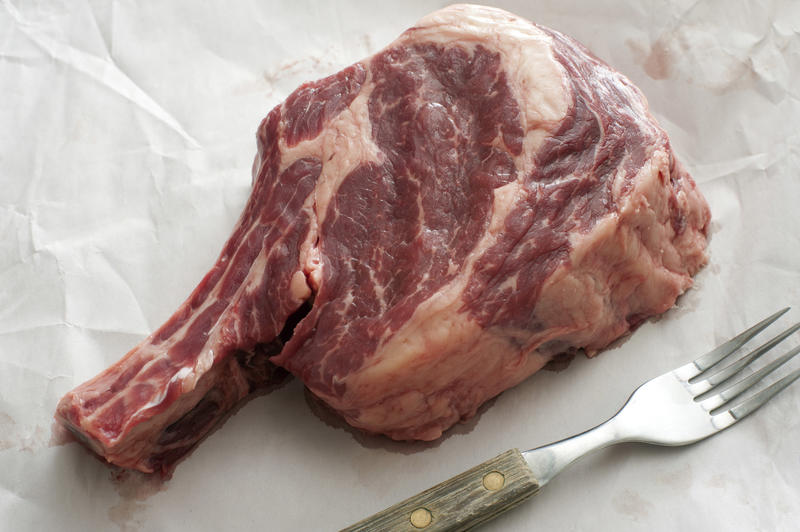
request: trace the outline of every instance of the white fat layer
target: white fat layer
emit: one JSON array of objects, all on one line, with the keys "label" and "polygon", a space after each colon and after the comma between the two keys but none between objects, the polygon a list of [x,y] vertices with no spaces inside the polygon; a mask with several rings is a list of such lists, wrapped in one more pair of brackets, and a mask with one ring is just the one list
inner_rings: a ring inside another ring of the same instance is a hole
[{"label": "white fat layer", "polygon": [[481,44],[501,54],[502,67],[512,92],[519,103],[523,114],[525,135],[522,156],[515,161],[520,172],[527,175],[532,169],[533,161],[525,156],[534,153],[552,127],[558,124],[565,116],[569,109],[572,96],[567,83],[565,71],[553,54],[552,38],[532,23],[500,9],[471,5],[454,5],[425,16],[415,26],[401,36],[395,44],[409,45],[418,42],[432,42],[446,45],[455,42],[469,47]]},{"label": "white fat layer", "polygon": [[316,158],[322,161],[323,167],[314,192],[316,218],[319,225],[323,224],[329,204],[345,177],[361,164],[380,163],[383,157],[378,148],[372,140],[372,128],[369,115],[368,101],[374,87],[369,75],[360,92],[350,105],[331,121],[318,136],[301,142],[291,148],[286,145],[285,136],[280,138],[281,163],[280,172],[297,160],[306,157]]},{"label": "white fat layer", "polygon": [[317,244],[319,228],[325,219],[329,206],[344,178],[360,165],[371,163],[380,164],[384,158],[372,139],[372,128],[369,115],[368,101],[374,87],[369,74],[359,94],[350,105],[329,123],[317,137],[303,141],[291,148],[287,146],[283,136],[279,142],[281,153],[281,171],[297,160],[304,157],[312,157],[320,159],[324,165],[309,204],[312,215],[312,227],[300,250],[300,266],[311,289],[317,290],[321,284],[323,264]]},{"label": "white fat layer", "polygon": [[[504,225],[507,218],[511,211],[517,204],[518,195],[522,193],[522,184],[518,181],[514,181],[494,190],[492,214],[488,228],[488,234],[493,237],[504,230]],[[491,244],[488,240],[484,245]]]}]

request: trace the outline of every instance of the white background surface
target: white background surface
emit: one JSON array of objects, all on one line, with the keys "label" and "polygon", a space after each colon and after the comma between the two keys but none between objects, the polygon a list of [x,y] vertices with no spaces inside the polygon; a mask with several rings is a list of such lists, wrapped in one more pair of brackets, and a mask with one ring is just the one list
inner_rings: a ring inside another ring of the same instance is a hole
[{"label": "white background surface", "polygon": [[[563,373],[542,372],[501,396],[479,418],[432,445],[409,445],[365,438],[322,422],[309,409],[298,381],[250,402],[180,465],[172,479],[161,487],[134,475],[119,479],[78,445],[50,446],[51,417],[60,395],[112,363],[169,316],[213,262],[248,196],[256,126],[262,117],[302,81],[326,75],[381,48],[426,13],[445,4],[438,2],[234,2],[28,1],[0,0],[0,455],[0,530],[335,530],[511,447],[528,448],[579,432],[612,415],[636,385],[713,347],[716,343],[780,307],[800,303],[800,3],[789,1],[508,1],[497,5],[574,36],[639,85],[712,207],[711,264],[698,275],[696,287],[659,321],[647,323],[626,342],[592,360],[578,359]],[[668,449],[629,445],[608,449],[571,467],[530,502],[486,527],[493,530],[797,530],[800,514],[800,385],[796,385],[754,416],[722,435],[688,448]],[[779,323],[800,319],[796,308]]]}]

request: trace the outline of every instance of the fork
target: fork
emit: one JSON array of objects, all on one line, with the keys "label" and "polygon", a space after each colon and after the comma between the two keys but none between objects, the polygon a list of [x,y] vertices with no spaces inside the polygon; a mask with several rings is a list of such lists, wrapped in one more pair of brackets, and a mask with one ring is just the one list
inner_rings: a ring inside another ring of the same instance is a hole
[{"label": "fork", "polygon": [[706,438],[729,427],[753,412],[800,377],[800,368],[757,392],[747,396],[762,380],[800,352],[799,345],[760,369],[745,376],[752,363],[799,329],[800,323],[795,324],[745,355],[736,357],[740,348],[790,309],[785,307],[694,361],[647,381],[633,392],[623,407],[609,420],[585,432],[548,445],[522,452],[512,449],[469,470],[357,523],[343,531],[460,531],[479,525],[514,507],[535,494],[565,468],[588,453],[622,442],[639,442],[669,446],[687,445]]}]

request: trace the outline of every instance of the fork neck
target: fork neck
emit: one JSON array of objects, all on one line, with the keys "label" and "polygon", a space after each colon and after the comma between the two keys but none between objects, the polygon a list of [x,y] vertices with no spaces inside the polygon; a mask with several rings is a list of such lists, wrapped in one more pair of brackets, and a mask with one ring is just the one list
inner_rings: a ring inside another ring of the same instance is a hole
[{"label": "fork neck", "polygon": [[616,418],[612,418],[607,421],[591,429],[579,434],[536,449],[526,451],[522,453],[535,476],[540,486],[543,486],[570,464],[585,455],[623,440],[624,438]]}]

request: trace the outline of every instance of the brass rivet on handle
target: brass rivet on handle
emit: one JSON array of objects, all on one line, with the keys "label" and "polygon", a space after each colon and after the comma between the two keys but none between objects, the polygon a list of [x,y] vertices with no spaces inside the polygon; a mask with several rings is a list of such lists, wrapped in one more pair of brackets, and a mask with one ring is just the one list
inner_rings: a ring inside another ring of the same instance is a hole
[{"label": "brass rivet on handle", "polygon": [[427,509],[423,507],[419,507],[412,512],[410,516],[410,522],[414,527],[419,529],[424,528],[430,525],[432,521],[432,516],[431,512]]},{"label": "brass rivet on handle", "polygon": [[486,474],[483,478],[483,484],[484,488],[490,491],[495,491],[501,489],[504,485],[505,479],[503,474],[497,471],[493,471]]}]

